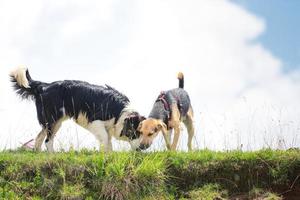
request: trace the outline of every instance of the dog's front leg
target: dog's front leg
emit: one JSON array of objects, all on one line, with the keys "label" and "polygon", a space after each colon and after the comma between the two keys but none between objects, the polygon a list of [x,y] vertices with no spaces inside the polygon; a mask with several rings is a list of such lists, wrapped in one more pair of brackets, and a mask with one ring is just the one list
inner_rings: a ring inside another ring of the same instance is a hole
[{"label": "dog's front leg", "polygon": [[105,127],[105,125],[103,121],[97,120],[95,121],[94,121],[87,126],[87,128],[96,138],[99,141],[100,145],[100,149],[99,147],[100,152],[102,150],[106,152],[112,151],[111,150],[112,147],[110,137]]},{"label": "dog's front leg", "polygon": [[173,142],[171,146],[171,150],[176,150],[180,134],[180,127],[178,126],[177,125],[174,129],[174,135]]},{"label": "dog's front leg", "polygon": [[177,144],[179,139],[180,131],[180,113],[178,109],[177,104],[172,104],[171,108],[172,112],[171,120],[169,122],[169,126],[174,128],[174,136],[173,141],[171,146],[171,150],[176,150]]},{"label": "dog's front leg", "polygon": [[100,149],[98,150],[102,151],[103,150],[104,152],[108,152],[112,151],[112,146],[111,139],[109,135],[106,130],[104,131],[100,131],[100,133],[96,136],[98,139],[100,143]]},{"label": "dog's front leg", "polygon": [[164,137],[164,141],[165,139],[166,145],[168,150],[171,150],[171,145],[170,136],[170,132],[166,130],[163,129],[162,132]]},{"label": "dog's front leg", "polygon": [[100,143],[99,151],[110,152],[112,150],[111,146],[108,141],[109,140],[105,141],[102,140]]},{"label": "dog's front leg", "polygon": [[98,140],[100,145],[99,150],[100,151],[108,152],[112,151],[112,144],[106,131],[100,131],[102,132],[94,133],[94,134]]},{"label": "dog's front leg", "polygon": [[108,134],[108,139],[107,143],[108,141],[107,145],[107,149],[104,151],[108,152],[112,151],[112,146],[111,135]]}]

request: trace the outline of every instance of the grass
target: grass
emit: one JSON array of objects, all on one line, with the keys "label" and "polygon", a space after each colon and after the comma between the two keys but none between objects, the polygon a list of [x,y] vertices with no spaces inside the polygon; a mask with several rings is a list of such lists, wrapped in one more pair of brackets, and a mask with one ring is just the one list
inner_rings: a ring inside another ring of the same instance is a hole
[{"label": "grass", "polygon": [[217,152],[206,150],[191,152],[154,152],[150,153],[132,152],[115,152],[108,154],[85,150],[78,152],[73,151],[51,154],[43,152],[39,153],[28,151],[8,151],[0,152],[0,199],[114,199],[118,200],[129,199],[208,199],[275,199],[290,198],[300,196],[300,151],[296,149],[287,151],[265,150],[253,152],[232,151],[228,152]]}]

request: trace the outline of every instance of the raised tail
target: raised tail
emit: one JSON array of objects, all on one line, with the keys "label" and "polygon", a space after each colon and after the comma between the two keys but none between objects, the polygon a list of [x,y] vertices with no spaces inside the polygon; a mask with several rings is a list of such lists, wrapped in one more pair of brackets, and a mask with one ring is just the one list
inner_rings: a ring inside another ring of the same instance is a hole
[{"label": "raised tail", "polygon": [[35,95],[34,89],[31,86],[33,81],[31,78],[27,68],[25,67],[19,67],[10,73],[9,75],[11,78],[11,82],[13,83],[13,87],[16,92],[16,93],[20,95],[22,99],[33,99]]},{"label": "raised tail", "polygon": [[177,76],[177,77],[179,81],[179,88],[182,88],[183,90],[184,86],[184,76],[182,72],[179,72]]}]

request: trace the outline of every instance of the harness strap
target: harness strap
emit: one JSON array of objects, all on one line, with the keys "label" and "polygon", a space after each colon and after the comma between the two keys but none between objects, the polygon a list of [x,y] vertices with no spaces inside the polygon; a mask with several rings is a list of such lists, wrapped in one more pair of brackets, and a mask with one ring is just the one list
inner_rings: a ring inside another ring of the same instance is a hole
[{"label": "harness strap", "polygon": [[157,99],[156,102],[160,101],[163,102],[165,110],[170,112],[170,106],[167,101],[165,97],[166,97],[165,94],[165,93],[163,90]]}]

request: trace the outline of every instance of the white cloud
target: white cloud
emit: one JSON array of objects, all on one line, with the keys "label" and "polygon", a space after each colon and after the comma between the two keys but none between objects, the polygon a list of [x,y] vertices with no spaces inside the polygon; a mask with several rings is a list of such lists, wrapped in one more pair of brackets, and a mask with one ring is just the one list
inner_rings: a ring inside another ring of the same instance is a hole
[{"label": "white cloud", "polygon": [[[5,6],[5,21],[0,21],[0,27],[9,27],[0,40],[7,41],[0,49],[1,54],[6,55],[0,62],[1,78],[0,95],[6,97],[9,90],[7,82],[3,75],[12,65],[23,64],[29,65],[33,78],[48,81],[60,79],[81,79],[100,84],[107,83],[126,93],[138,110],[147,115],[156,97],[161,90],[177,87],[176,72],[183,71],[186,78],[185,87],[190,94],[196,115],[197,139],[199,146],[220,149],[235,148],[242,143],[244,149],[254,149],[268,146],[277,147],[278,138],[285,140],[287,146],[299,145],[299,116],[300,110],[298,103],[300,99],[298,73],[282,74],[282,62],[255,40],[266,28],[263,20],[228,1],[173,1],[134,1],[127,5],[121,2],[101,2],[83,3],[79,1],[68,3],[64,1],[58,4],[48,3],[38,3],[28,0],[19,13],[10,12],[17,9],[14,3]],[[18,138],[22,134],[22,126],[27,127],[27,137],[35,135],[39,128],[36,122],[33,103],[28,107],[26,102],[18,103],[15,109],[16,96],[11,96],[7,102],[0,101],[0,108],[6,106],[5,115],[10,115],[0,120],[10,123],[17,117],[22,123],[11,125],[15,131],[8,136],[7,127],[2,130],[6,138]],[[79,128],[75,129],[71,123],[63,128],[58,140],[76,142],[71,135],[76,131],[81,138],[87,135]],[[97,145],[92,137],[84,145]],[[13,21],[20,25],[18,30],[10,25]],[[25,116],[15,111],[22,110],[30,115]],[[182,134],[184,140],[180,143],[185,143],[186,134]],[[181,144],[181,149],[186,149],[186,144]],[[16,38],[21,43],[14,43]]]}]

